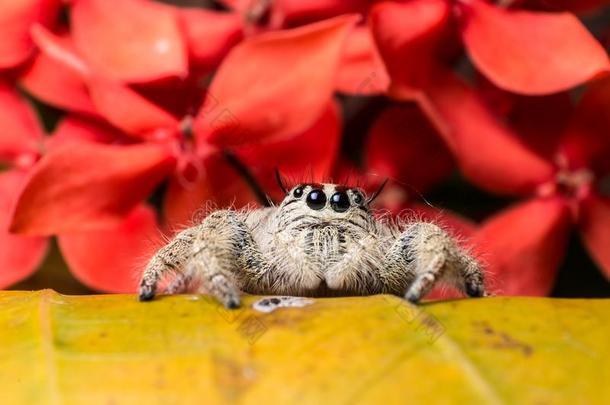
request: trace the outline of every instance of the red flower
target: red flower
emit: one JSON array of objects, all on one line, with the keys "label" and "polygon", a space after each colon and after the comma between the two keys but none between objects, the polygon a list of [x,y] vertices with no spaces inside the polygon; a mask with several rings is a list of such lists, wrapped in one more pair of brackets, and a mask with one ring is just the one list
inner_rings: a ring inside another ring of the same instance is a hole
[{"label": "red flower", "polygon": [[3,1],[0,5],[0,29],[2,33],[2,41],[0,41],[0,69],[4,69],[16,67],[26,61],[34,53],[34,45],[30,36],[30,27],[36,23],[48,26],[53,24],[58,13],[60,5],[60,0],[9,0]]},{"label": "red flower", "polygon": [[0,174],[0,224],[2,228],[0,232],[0,242],[3,252],[0,256],[0,264],[2,268],[0,275],[0,287],[8,286],[26,277],[36,269],[44,257],[47,247],[46,238],[12,235],[7,231],[11,220],[11,210],[17,193],[23,182],[26,172],[25,168],[33,164],[38,154],[39,146],[43,139],[43,133],[36,120],[34,113],[9,84],[0,81],[0,126],[3,130],[3,135],[0,139],[0,160],[10,168]]},{"label": "red flower", "polygon": [[[490,268],[503,286],[503,293],[512,294],[545,295],[550,292],[571,226],[579,230],[592,256],[606,276],[610,278],[610,257],[606,248],[610,238],[610,200],[601,193],[602,182],[610,172],[607,156],[610,151],[610,123],[606,113],[610,107],[610,80],[592,82],[572,113],[568,96],[561,94],[538,99],[516,98],[508,110],[507,121],[512,126],[501,131],[481,133],[489,147],[490,158],[480,160],[481,150],[465,148],[455,150],[458,160],[473,169],[468,171],[470,180],[489,190],[491,184],[501,184],[503,192],[529,197],[528,201],[519,204],[490,218],[483,224],[476,241],[489,255]],[[455,93],[452,103],[467,103],[464,94]],[[530,114],[545,111],[544,115],[538,113],[535,121]],[[510,155],[510,158],[500,158],[502,154]],[[456,134],[464,129],[455,127]]]},{"label": "red flower", "polygon": [[[338,162],[344,114],[333,97],[335,90],[349,95],[387,95],[400,103],[387,103],[370,128],[360,158],[367,188],[377,187],[385,176],[394,179],[378,202],[396,212],[406,208],[419,216],[440,219],[460,234],[475,237],[505,293],[545,294],[549,291],[571,223],[577,226],[597,263],[610,275],[610,258],[603,248],[610,240],[607,219],[610,203],[597,189],[610,167],[599,154],[608,151],[608,125],[601,111],[610,104],[607,82],[593,83],[575,110],[564,91],[608,73],[610,66],[606,52],[574,15],[556,10],[585,11],[600,5],[606,0],[579,2],[525,0],[495,4],[482,0],[410,0],[398,2],[317,0],[313,1],[225,0],[231,12],[176,7],[149,0],[104,1],[20,0],[0,5],[0,28],[5,38],[0,46],[0,67],[8,83],[16,80],[31,96],[68,112],[52,135],[45,137],[28,104],[15,92],[13,84],[0,84],[0,159],[11,168],[0,176],[0,202],[7,210],[14,206],[14,216],[1,219],[10,229],[33,236],[1,234],[4,264],[0,287],[29,275],[43,258],[47,243],[43,236],[54,235],[73,273],[88,286],[106,291],[132,291],[136,285],[133,273],[160,237],[155,212],[144,202],[153,194],[162,199],[161,229],[168,231],[193,219],[206,200],[241,206],[253,201],[252,180],[277,197],[272,172],[277,166],[289,177],[301,177],[304,171],[321,180]],[[528,201],[490,217],[478,231],[470,221],[419,203],[416,198],[450,175],[456,165],[474,183],[494,193],[529,197]],[[466,53],[486,87],[473,88],[452,71]],[[70,13],[67,27],[56,21],[60,6]],[[356,27],[357,17],[345,13],[365,15],[364,24]]]},{"label": "red flower", "polygon": [[[86,148],[88,142],[101,141],[101,138],[93,139],[96,134],[95,130],[79,131],[78,122],[67,121],[63,123],[53,136],[45,136],[42,131],[31,108],[16,92],[10,85],[4,83],[0,85],[0,124],[5,131],[0,144],[0,158],[11,167],[0,175],[0,203],[3,209],[0,223],[4,230],[0,234],[2,252],[1,259],[0,287],[8,286],[27,277],[36,270],[46,254],[48,244],[47,237],[14,235],[8,232],[12,210],[20,191],[32,173],[32,167],[43,154],[67,149],[71,153]],[[115,283],[136,285],[129,274],[134,264],[126,258],[145,254],[154,247],[153,241],[160,236],[155,225],[154,214],[151,208],[140,205],[137,210],[116,222],[119,229],[127,227],[131,229],[132,234],[137,234],[128,246],[122,246],[114,242],[115,238],[108,239],[105,248],[123,252],[125,259],[116,261],[113,266],[109,266],[104,270],[105,277],[115,279],[112,283],[103,284],[105,289],[115,291]],[[71,261],[73,257],[86,256],[93,260],[100,259],[94,257],[96,250],[84,244],[76,245],[72,241],[84,239],[82,232],[71,235],[59,235],[58,240],[66,260]],[[89,276],[85,267],[73,266],[73,271],[76,277],[87,283]],[[113,226],[108,232],[117,232]],[[88,244],[99,242],[94,240],[89,240]]]},{"label": "red flower", "polygon": [[370,21],[374,35],[391,77],[389,95],[401,99],[418,99],[428,92],[427,86],[435,86],[439,76],[447,69],[447,62],[455,59],[460,39],[474,65],[497,86],[510,91],[525,94],[546,94],[568,89],[584,82],[601,73],[608,72],[610,65],[606,52],[574,15],[567,13],[552,13],[505,9],[487,3],[481,0],[413,0],[402,3],[385,2],[375,6],[371,12]]},{"label": "red flower", "polygon": [[[242,18],[243,30],[247,36],[257,35],[264,32],[298,26],[334,17],[348,13],[358,13],[365,16],[376,0],[343,1],[333,0],[300,1],[288,0],[271,1],[265,0],[224,0],[223,3]],[[343,93],[367,95],[384,93],[389,83],[389,78],[374,43],[369,26],[360,24],[348,37],[344,52],[336,79],[336,90]]]},{"label": "red flower", "polygon": [[[121,130],[121,141],[82,143],[77,147],[63,145],[49,151],[38,163],[19,198],[11,228],[20,233],[69,235],[59,240],[63,250],[80,249],[87,245],[90,254],[64,253],[71,267],[89,286],[106,291],[131,291],[135,285],[125,272],[112,278],[106,274],[109,263],[105,260],[111,241],[128,240],[124,233],[134,232],[131,225],[122,222],[127,215],[136,224],[149,223],[154,217],[135,209],[164,178],[169,180],[164,206],[165,219],[171,224],[186,223],[204,200],[237,196],[239,205],[253,200],[251,193],[222,155],[228,149],[249,165],[255,175],[272,179],[271,170],[276,166],[302,167],[311,163],[318,173],[329,169],[337,149],[340,130],[337,108],[332,105],[334,78],[345,37],[354,23],[354,17],[346,16],[293,30],[273,32],[243,42],[236,46],[217,71],[202,104],[203,89],[194,103],[182,108],[167,101],[179,100],[190,92],[180,92],[175,80],[170,82],[177,91],[166,93],[167,83],[129,84],[125,82],[158,80],[169,75],[182,75],[185,71],[180,64],[165,64],[162,69],[151,62],[158,49],[147,45],[170,40],[174,34],[134,28],[129,43],[123,45],[139,55],[137,63],[120,63],[124,51],[99,50],[120,62],[105,67],[103,72],[90,60],[96,52],[82,48],[104,46],[101,38],[95,42],[82,41],[77,48],[72,45],[73,31],[70,37],[60,38],[40,28],[35,30],[35,37],[48,61],[50,70],[58,72],[72,92],[88,97],[87,110],[75,108],[75,112],[88,112]],[[119,41],[122,24],[111,21],[108,29],[114,42]],[[307,151],[303,145],[316,145],[310,140],[325,136],[325,148]],[[54,102],[70,107],[61,95],[54,95]],[[113,138],[107,125],[102,130],[104,139]],[[81,13],[75,12],[73,26],[78,26]],[[128,24],[146,23],[151,19],[135,19]],[[66,123],[76,122],[87,125],[73,116]],[[312,65],[319,69],[315,75],[310,74]],[[154,12],[167,9],[154,5]],[[152,37],[133,39],[139,34]],[[169,49],[169,55],[181,55]]]},{"label": "red flower", "polygon": [[[606,204],[593,190],[589,173],[593,173],[590,160],[583,159],[577,164],[573,153],[565,153],[553,161],[534,147],[535,139],[542,145],[551,138],[521,138],[492,113],[479,95],[453,73],[449,67],[459,53],[459,44],[463,44],[474,65],[495,85],[505,90],[532,95],[552,93],[567,89],[608,71],[609,65],[607,53],[574,16],[568,13],[548,13],[500,8],[479,0],[415,0],[402,3],[382,3],[372,9],[370,20],[375,39],[391,79],[388,94],[397,99],[418,101],[457,159],[459,167],[471,181],[490,191],[504,194],[535,195],[535,200],[498,215],[484,224],[478,238],[479,243],[489,254],[488,260],[503,293],[544,295],[550,291],[570,221],[577,223],[585,230],[585,240],[602,267],[609,265],[600,251],[600,240],[606,238],[602,225]],[[605,145],[600,136],[591,134],[600,129],[600,124],[595,130],[576,136],[563,136],[564,144],[571,138],[576,145]],[[578,112],[595,109],[601,96],[586,96]],[[573,128],[583,128],[583,118],[574,118]],[[597,223],[587,219],[594,213]],[[591,90],[594,95],[602,90]]]},{"label": "red flower", "polygon": [[237,15],[196,9],[178,8],[147,0],[127,0],[116,3],[99,0],[82,0],[74,3],[71,8],[70,33],[59,39],[51,35],[40,25],[34,27],[33,35],[42,52],[22,75],[21,82],[28,91],[47,102],[62,108],[91,113],[95,111],[82,80],[84,75],[94,75],[122,83],[139,84],[161,83],[171,79],[192,77],[196,78],[215,69],[226,54],[241,38],[241,27]]},{"label": "red flower", "polygon": [[337,90],[351,94],[380,94],[388,88],[389,80],[385,68],[379,61],[377,48],[370,40],[370,28],[374,31],[377,44],[383,54],[392,77],[389,95],[400,99],[414,98],[427,81],[433,81],[439,68],[443,68],[460,54],[460,39],[473,63],[501,88],[527,94],[544,94],[573,87],[610,68],[607,55],[576,17],[569,13],[551,13],[529,10],[533,9],[581,11],[594,9],[604,4],[605,0],[594,0],[582,2],[547,1],[541,2],[534,0],[506,2],[506,9],[481,0],[411,0],[399,2],[365,0],[348,2],[332,0],[318,0],[310,2],[287,0],[274,1],[260,0],[227,0],[223,2],[243,17],[246,35],[266,30],[290,27],[347,13],[370,14],[369,26],[363,26],[350,35],[347,55],[342,62],[343,69],[338,77]]}]

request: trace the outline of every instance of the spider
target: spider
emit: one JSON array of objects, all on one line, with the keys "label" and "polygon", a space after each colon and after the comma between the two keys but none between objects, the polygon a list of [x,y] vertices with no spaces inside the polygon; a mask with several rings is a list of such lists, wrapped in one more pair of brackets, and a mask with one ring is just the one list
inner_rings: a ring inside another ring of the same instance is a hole
[{"label": "spider", "polygon": [[278,206],[245,211],[219,210],[211,213],[199,224],[180,232],[151,258],[142,276],[139,289],[139,300],[151,300],[155,295],[159,281],[169,275],[176,275],[166,288],[166,293],[194,292],[211,294],[229,309],[240,307],[240,293],[306,296],[314,297],[389,294],[400,296],[414,303],[422,299],[439,280],[455,287],[472,297],[485,296],[484,277],[479,263],[440,227],[430,222],[416,221],[401,223],[376,217],[369,207],[385,183],[368,199],[363,190],[335,184],[305,183],[287,190],[278,174],[278,181],[286,196]]}]

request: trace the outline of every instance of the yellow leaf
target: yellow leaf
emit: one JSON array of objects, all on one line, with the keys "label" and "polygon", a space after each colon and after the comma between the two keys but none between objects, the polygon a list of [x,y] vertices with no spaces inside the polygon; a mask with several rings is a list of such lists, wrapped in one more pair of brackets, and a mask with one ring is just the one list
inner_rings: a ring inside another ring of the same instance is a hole
[{"label": "yellow leaf", "polygon": [[0,292],[0,390],[4,403],[83,403],[91,404],[244,403],[366,403],[393,404],[416,403],[610,403],[610,300],[568,300],[533,298],[498,298],[458,300],[415,307],[393,296],[314,299],[312,304],[301,308],[281,308],[267,314],[251,309],[258,297],[245,297],[243,309],[228,311],[206,296],[186,295],[165,297],[143,304],[130,295],[62,296],[50,290],[32,292]]}]

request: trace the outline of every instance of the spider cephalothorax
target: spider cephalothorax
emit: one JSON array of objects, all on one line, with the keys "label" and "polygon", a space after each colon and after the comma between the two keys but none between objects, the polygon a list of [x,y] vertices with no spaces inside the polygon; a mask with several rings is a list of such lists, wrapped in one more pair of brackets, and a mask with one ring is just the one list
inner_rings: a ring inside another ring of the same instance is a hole
[{"label": "spider cephalothorax", "polygon": [[368,206],[378,193],[368,198],[361,189],[334,184],[304,183],[285,191],[285,198],[278,206],[247,211],[221,210],[211,213],[201,223],[183,231],[152,257],[142,277],[140,288],[140,300],[148,300],[154,297],[159,280],[169,273],[176,276],[167,288],[168,293],[192,291],[210,293],[231,309],[240,305],[239,293],[317,296],[364,295],[387,293],[402,296],[413,302],[419,301],[439,281],[447,282],[471,296],[484,296],[483,274],[477,261],[455,243],[449,235],[433,223],[417,221],[400,223],[376,219]]}]

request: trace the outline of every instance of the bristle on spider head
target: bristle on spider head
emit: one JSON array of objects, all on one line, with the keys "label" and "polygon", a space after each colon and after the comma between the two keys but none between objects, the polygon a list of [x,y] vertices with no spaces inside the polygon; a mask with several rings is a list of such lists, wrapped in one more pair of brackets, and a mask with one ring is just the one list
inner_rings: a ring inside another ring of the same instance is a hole
[{"label": "bristle on spider head", "polygon": [[381,184],[378,188],[371,196],[367,201],[367,204],[371,204],[380,194],[384,188],[387,183],[389,179],[387,177]]},{"label": "bristle on spider head", "polygon": [[351,170],[347,172],[343,180],[343,184],[347,185],[349,186],[351,181],[352,175],[352,170]]},{"label": "bristle on spider head", "polygon": [[288,191],[286,187],[282,176],[278,168],[276,168],[275,171],[275,175],[278,185],[283,192],[287,195],[288,193]]}]

